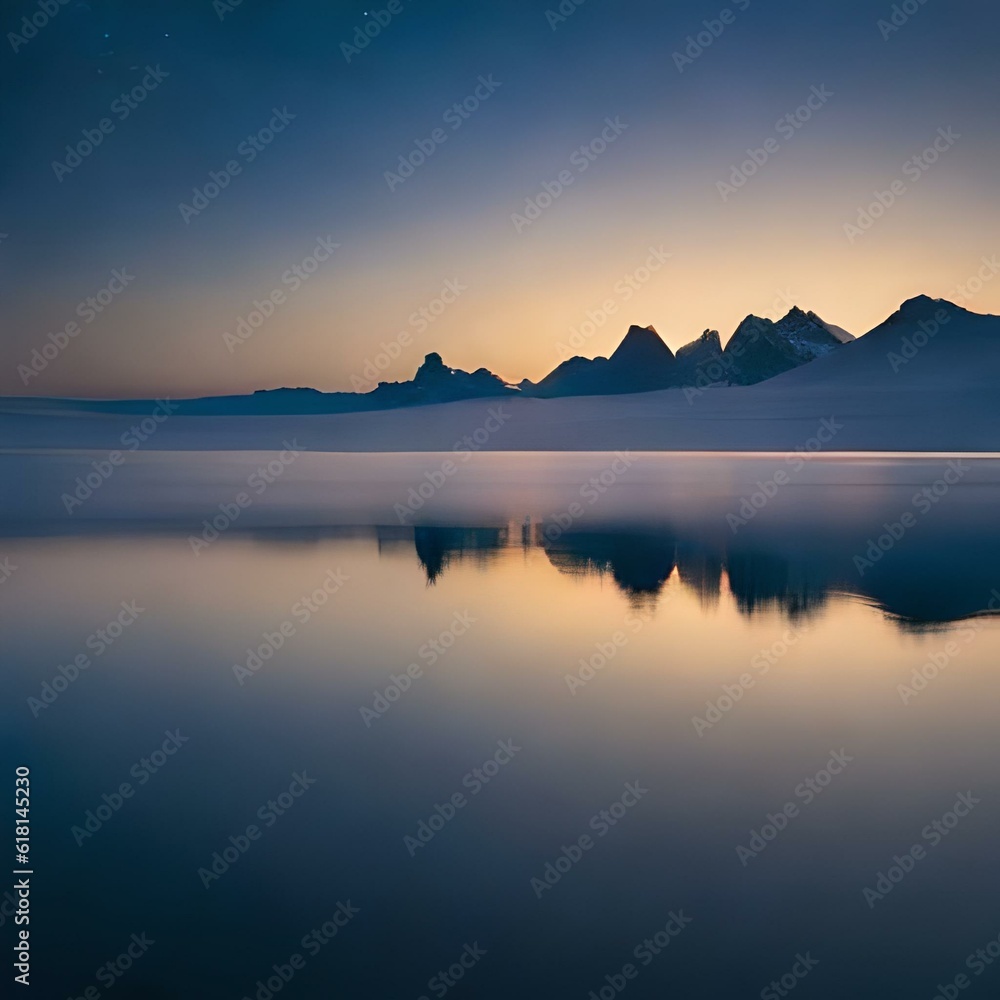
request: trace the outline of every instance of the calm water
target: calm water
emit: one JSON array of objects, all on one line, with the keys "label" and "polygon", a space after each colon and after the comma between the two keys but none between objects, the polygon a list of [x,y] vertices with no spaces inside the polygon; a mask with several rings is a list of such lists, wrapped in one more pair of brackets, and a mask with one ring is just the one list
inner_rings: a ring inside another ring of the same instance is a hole
[{"label": "calm water", "polygon": [[[5,761],[33,768],[33,942],[38,997],[194,998],[653,997],[794,997],[932,998],[964,973],[970,998],[1000,990],[1000,925],[995,872],[1000,803],[1000,628],[989,612],[1000,604],[999,462],[835,457],[796,470],[758,509],[752,498],[790,468],[785,457],[639,456],[614,472],[615,456],[484,456],[447,478],[418,512],[394,510],[441,462],[433,456],[302,456],[206,545],[205,525],[251,476],[260,456],[162,457],[121,470],[69,517],[58,498],[91,459],[7,456],[3,470],[26,484],[7,500],[0,554],[12,568],[0,591],[5,657]],[[755,513],[735,522],[746,497]]]}]

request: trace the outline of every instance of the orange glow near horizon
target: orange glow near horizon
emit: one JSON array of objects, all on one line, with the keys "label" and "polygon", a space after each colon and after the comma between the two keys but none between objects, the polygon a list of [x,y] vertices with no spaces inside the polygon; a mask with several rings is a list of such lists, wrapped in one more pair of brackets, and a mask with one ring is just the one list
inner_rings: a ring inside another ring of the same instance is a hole
[{"label": "orange glow near horizon", "polygon": [[[283,386],[307,386],[329,391],[368,391],[376,380],[409,380],[427,352],[438,351],[449,366],[469,370],[485,367],[511,382],[540,379],[568,355],[609,356],[631,325],[653,325],[673,350],[715,328],[725,343],[748,313],[778,319],[795,304],[859,336],[879,325],[907,299],[919,294],[961,301],[962,289],[982,269],[987,276],[963,304],[974,312],[1000,313],[1000,280],[992,281],[1000,208],[986,200],[973,207],[978,188],[932,200],[915,191],[853,243],[844,234],[866,192],[876,189],[885,169],[850,178],[780,183],[780,176],[763,176],[725,203],[706,178],[678,180],[681,195],[667,200],[653,180],[640,181],[612,168],[559,200],[524,232],[516,233],[510,217],[518,202],[503,200],[487,208],[456,205],[450,217],[411,219],[389,239],[377,232],[341,239],[342,249],[246,340],[231,350],[223,339],[315,244],[316,234],[283,235],[279,243],[247,251],[228,271],[167,288],[138,283],[66,352],[71,356],[25,387],[15,373],[20,356],[0,374],[1,394],[173,397],[242,393]],[[14,316],[16,323],[36,331],[21,352],[72,317],[72,309],[47,302],[38,290],[40,317]],[[450,281],[460,284],[462,292],[442,309],[434,303]],[[655,250],[670,257],[646,272]]]}]

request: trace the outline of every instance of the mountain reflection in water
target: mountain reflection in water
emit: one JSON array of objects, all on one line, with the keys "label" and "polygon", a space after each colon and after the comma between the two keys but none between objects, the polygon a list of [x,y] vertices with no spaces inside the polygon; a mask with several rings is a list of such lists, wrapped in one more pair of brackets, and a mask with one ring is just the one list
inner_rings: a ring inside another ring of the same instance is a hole
[{"label": "mountain reflection in water", "polygon": [[668,527],[622,527],[562,533],[539,521],[495,527],[430,526],[372,528],[380,547],[412,546],[429,584],[434,585],[454,562],[472,562],[487,572],[495,556],[510,548],[541,548],[554,568],[569,576],[609,578],[636,608],[654,609],[666,584],[675,572],[681,585],[697,594],[704,607],[714,606],[727,588],[740,612],[747,616],[778,609],[794,621],[822,610],[830,593],[851,596],[883,611],[904,628],[919,628],[999,611],[1000,542],[989,535],[970,545],[942,533],[909,539],[891,557],[860,571],[854,557],[864,558],[864,549],[847,549],[835,535],[822,533],[779,540],[758,537],[748,542],[720,537],[687,537]]}]

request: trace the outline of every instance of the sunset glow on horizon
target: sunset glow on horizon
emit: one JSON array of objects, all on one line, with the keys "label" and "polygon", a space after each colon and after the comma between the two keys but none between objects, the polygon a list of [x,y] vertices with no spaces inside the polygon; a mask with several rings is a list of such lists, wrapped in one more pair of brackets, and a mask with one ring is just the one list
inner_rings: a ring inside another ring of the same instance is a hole
[{"label": "sunset glow on horizon", "polygon": [[[995,164],[1000,152],[989,37],[930,4],[887,36],[869,2],[807,12],[787,0],[767,7],[736,2],[724,31],[692,58],[719,5],[636,3],[628,12],[590,3],[550,26],[539,9],[409,7],[360,53],[341,55],[364,10],[311,12],[308,24],[271,12],[236,7],[217,24],[209,5],[120,13],[101,29],[129,49],[125,60],[88,52],[80,38],[97,23],[82,10],[67,11],[17,55],[19,111],[8,110],[8,131],[21,153],[0,199],[6,325],[0,395],[144,397],[228,394],[282,386],[365,391],[377,380],[408,380],[429,351],[458,369],[488,368],[509,381],[540,378],[568,355],[609,356],[631,324],[653,325],[673,350],[715,328],[725,343],[748,313],[778,319],[794,304],[861,336],[918,293],[947,298],[979,313],[1000,313]],[[25,380],[18,367],[73,321],[81,325],[59,363]],[[92,321],[81,323],[81,305],[105,288],[116,268],[136,276]],[[163,75],[124,118],[119,96],[149,78],[148,66]],[[87,155],[72,153],[103,119],[111,126]],[[435,60],[435,40],[446,35],[466,40]],[[307,262],[322,239],[339,245],[324,261]],[[920,69],[947,55],[948,79]],[[803,17],[821,45],[802,47]]]}]

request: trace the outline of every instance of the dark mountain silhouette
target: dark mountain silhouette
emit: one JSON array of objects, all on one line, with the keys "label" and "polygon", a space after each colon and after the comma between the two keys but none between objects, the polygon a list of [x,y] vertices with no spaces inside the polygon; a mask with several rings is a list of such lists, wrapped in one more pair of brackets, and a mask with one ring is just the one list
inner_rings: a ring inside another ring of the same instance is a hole
[{"label": "dark mountain silhouette", "polygon": [[644,364],[655,368],[673,368],[674,356],[652,325],[643,328],[633,325],[628,330],[625,337],[610,358],[611,365],[615,368],[625,370],[632,370]]},{"label": "dark mountain silhouette", "polygon": [[481,566],[507,544],[507,528],[482,527],[477,528],[418,526],[413,529],[414,543],[418,559],[426,574],[428,584],[433,585],[454,558],[460,559],[469,554],[474,554]]},{"label": "dark mountain silhouette", "polygon": [[413,405],[501,395],[510,391],[502,379],[483,368],[471,373],[445,366],[440,355],[436,352],[427,355],[411,382],[382,383],[372,392],[366,395],[391,406]]},{"label": "dark mountain silhouette", "polygon": [[798,370],[780,375],[771,383],[774,388],[822,386],[831,391],[842,389],[893,389],[900,384],[919,385],[930,390],[961,389],[967,393],[984,391],[995,395],[997,365],[1000,361],[1000,324],[996,316],[975,313],[945,300],[921,295],[906,301],[886,320],[864,336]]},{"label": "dark mountain silhouette", "polygon": [[536,384],[526,380],[519,384],[522,395],[546,398],[576,395],[609,395],[652,391],[667,388],[710,383],[737,385],[751,385],[808,363],[855,339],[841,328],[826,323],[814,313],[795,307],[777,323],[755,316],[747,316],[723,350],[718,330],[707,330],[696,340],[679,349],[675,357],[653,327],[632,326],[619,346],[609,359],[575,357],[565,362]]},{"label": "dark mountain silhouette", "polygon": [[[412,380],[404,382],[382,382],[372,391],[365,393],[338,392],[326,393],[310,388],[286,388],[256,391],[252,395],[209,397],[177,402],[181,412],[187,415],[279,415],[362,412],[502,396],[517,395],[517,390],[483,367],[472,373],[446,366],[437,352],[426,355]],[[102,411],[129,412],[149,411],[149,401],[89,404],[85,401],[74,401],[75,405]]]},{"label": "dark mountain silhouette", "polygon": [[729,594],[742,615],[751,618],[779,611],[793,622],[806,621],[821,611],[831,597],[849,594],[880,609],[906,631],[920,631],[978,615],[997,614],[996,566],[1000,563],[1000,538],[988,531],[989,516],[985,509],[975,523],[940,523],[861,578],[852,560],[870,529],[866,518],[834,529],[820,518],[774,534],[766,531],[741,540],[727,534],[661,524],[603,525],[591,530],[569,532],[549,541],[539,521],[520,532],[504,527],[391,527],[372,529],[380,538],[413,547],[428,584],[435,584],[449,568],[468,560],[487,570],[506,547],[539,547],[557,571],[572,577],[609,579],[634,608],[655,611],[675,570],[679,584],[710,606]]},{"label": "dark mountain silhouette", "polygon": [[695,368],[706,366],[720,358],[723,352],[719,331],[713,330],[706,330],[698,339],[680,348],[676,354],[677,362],[682,365]]},{"label": "dark mountain silhouette", "polygon": [[[674,354],[652,326],[631,326],[610,358],[571,357],[537,383],[525,380],[515,387],[484,368],[469,372],[447,366],[438,352],[428,354],[410,381],[380,383],[368,393],[326,393],[310,388],[287,388],[258,391],[248,396],[212,397],[180,402],[181,412],[190,415],[273,415],[364,412],[483,398],[522,397],[550,398],[574,396],[627,394],[652,391],[709,381],[725,384],[749,385],[807,363],[852,339],[850,334],[824,323],[814,314],[794,309],[778,323],[750,316],[742,323],[723,351],[718,331],[709,331]],[[134,413],[149,406],[147,401],[94,404],[95,409]]]},{"label": "dark mountain silhouette", "polygon": [[633,607],[652,607],[676,566],[676,541],[670,533],[662,532],[653,534],[605,533],[567,533],[554,542],[542,541],[549,560],[561,572],[571,575],[609,575],[617,586],[628,598]]},{"label": "dark mountain silhouette", "polygon": [[599,357],[592,360],[577,356],[564,362],[537,384],[524,380],[518,387],[523,395],[545,398],[575,395],[609,395],[657,390],[677,385],[677,365],[673,354],[652,325],[644,328],[633,325],[610,358]]},{"label": "dark mountain silhouette", "polygon": [[854,340],[853,336],[840,328],[826,323],[813,312],[806,313],[795,307],[777,323],[751,315],[742,322],[726,346],[721,358],[726,369],[729,384],[748,385],[757,383],[798,367],[825,355]]},{"label": "dark mountain silhouette", "polygon": [[[944,300],[918,296],[907,301],[883,323],[859,339],[813,314],[795,307],[777,322],[754,316],[744,318],[724,348],[718,332],[711,329],[673,354],[652,326],[632,326],[610,358],[569,358],[537,383],[526,380],[515,387],[484,368],[469,372],[447,366],[438,353],[428,354],[410,381],[382,382],[370,393],[323,392],[310,388],[279,388],[238,396],[224,396],[172,401],[178,413],[189,416],[290,415],[363,413],[468,400],[612,396],[676,388],[700,390],[712,386],[750,386],[766,381],[769,389],[785,393],[814,386],[828,392],[882,387],[939,390],[976,386],[995,370],[992,360],[1000,343],[996,317],[976,314]],[[146,414],[153,400],[92,400],[13,397],[0,401],[4,412],[50,417],[62,413]],[[713,405],[728,413],[740,401],[725,394],[713,394]],[[915,356],[894,358],[898,350],[915,351]],[[677,401],[666,395],[662,404],[672,407]]]}]

